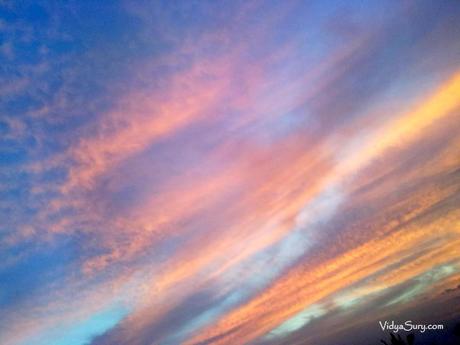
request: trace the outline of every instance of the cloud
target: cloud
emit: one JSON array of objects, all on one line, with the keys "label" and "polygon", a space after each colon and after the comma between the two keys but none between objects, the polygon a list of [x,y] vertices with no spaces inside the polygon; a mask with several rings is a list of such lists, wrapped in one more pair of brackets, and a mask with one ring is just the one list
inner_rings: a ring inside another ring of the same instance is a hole
[{"label": "cloud", "polygon": [[[412,310],[417,301],[447,303],[436,293],[458,285],[458,176],[460,77],[455,57],[459,47],[454,38],[458,25],[447,6],[434,15],[432,5],[391,5],[385,12],[372,6],[305,4],[279,5],[253,2],[217,6],[207,3],[102,5],[89,11],[85,4],[41,8],[48,16],[31,17],[22,31],[19,24],[12,29],[23,43],[12,43],[15,63],[11,65],[1,109],[7,111],[0,124],[7,150],[0,158],[9,164],[1,171],[5,196],[0,205],[5,224],[0,234],[1,264],[0,304],[6,311],[1,340],[9,345],[23,344],[39,338],[43,343],[146,344],[153,342],[198,344],[281,343],[302,337],[320,343],[333,334],[324,335],[325,329],[334,324],[338,334],[359,326],[348,317],[362,310],[371,320],[386,313]],[[20,63],[21,45],[40,57],[40,64]],[[49,22],[49,30],[40,31],[34,19]],[[306,337],[312,328],[322,337]]]}]

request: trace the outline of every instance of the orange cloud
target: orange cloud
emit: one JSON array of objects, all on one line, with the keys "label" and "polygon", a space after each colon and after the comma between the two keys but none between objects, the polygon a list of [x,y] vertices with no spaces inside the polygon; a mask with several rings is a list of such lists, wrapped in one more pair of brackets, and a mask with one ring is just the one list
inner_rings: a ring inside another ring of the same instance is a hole
[{"label": "orange cloud", "polygon": [[[227,315],[213,325],[201,332],[187,343],[192,344],[230,332],[214,342],[217,344],[244,343],[267,332],[291,316],[299,312],[308,306],[369,276],[413,253],[416,248],[425,248],[410,265],[381,275],[374,282],[375,286],[372,290],[391,287],[413,278],[435,266],[458,258],[457,248],[460,242],[458,227],[458,211],[446,209],[443,214],[428,218],[435,204],[453,194],[455,190],[451,187],[434,193],[430,189],[428,193],[411,194],[411,203],[419,206],[415,209],[392,225],[391,206],[381,212],[387,215],[382,226],[390,226],[391,232],[378,230],[383,238],[371,239],[359,246],[348,250],[331,259],[319,262],[317,267],[313,264],[301,264],[282,277],[261,294]],[[460,100],[454,96],[460,94],[460,75],[456,75],[416,109],[377,132],[373,145],[363,150],[363,157],[359,156],[350,164],[339,166],[339,175],[365,165],[371,160],[396,144],[400,147],[415,142],[429,125],[443,117],[448,115],[459,106]],[[356,239],[342,238],[348,242],[356,244]],[[431,241],[435,241],[432,247],[427,246]]]}]

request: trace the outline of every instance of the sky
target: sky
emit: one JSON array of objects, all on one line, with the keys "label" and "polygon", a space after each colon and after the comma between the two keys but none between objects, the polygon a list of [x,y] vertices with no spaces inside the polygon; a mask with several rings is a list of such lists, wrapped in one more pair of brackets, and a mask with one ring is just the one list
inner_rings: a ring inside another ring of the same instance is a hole
[{"label": "sky", "polygon": [[384,336],[378,320],[409,320],[420,323],[447,323],[460,319],[460,1],[250,1],[0,1],[0,343],[4,345],[303,345],[375,344]]}]

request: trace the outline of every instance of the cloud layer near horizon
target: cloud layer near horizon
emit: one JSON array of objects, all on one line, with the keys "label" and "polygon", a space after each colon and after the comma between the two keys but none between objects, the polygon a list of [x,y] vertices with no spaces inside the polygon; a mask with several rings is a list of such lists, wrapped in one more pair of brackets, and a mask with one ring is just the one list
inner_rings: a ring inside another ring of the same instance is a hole
[{"label": "cloud layer near horizon", "polygon": [[[23,3],[0,5],[1,60],[0,115],[1,146],[0,219],[0,343],[10,345],[66,345],[273,344],[333,344],[361,327],[375,327],[383,317],[406,315],[428,320],[450,320],[460,315],[458,307],[447,307],[458,295],[460,280],[460,172],[460,5],[453,2],[350,3],[332,2],[235,2],[218,3],[210,2],[121,2],[93,5],[78,2],[61,5]],[[420,310],[432,310],[421,317]]]}]

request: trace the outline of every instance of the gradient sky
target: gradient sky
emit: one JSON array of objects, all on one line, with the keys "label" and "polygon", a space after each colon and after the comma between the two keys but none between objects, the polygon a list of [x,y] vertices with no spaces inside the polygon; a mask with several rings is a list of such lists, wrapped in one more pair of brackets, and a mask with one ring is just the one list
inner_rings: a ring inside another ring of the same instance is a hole
[{"label": "gradient sky", "polygon": [[5,345],[240,345],[336,344],[382,337],[378,319],[448,322],[460,316],[460,1],[273,1],[0,1],[0,344]]}]

